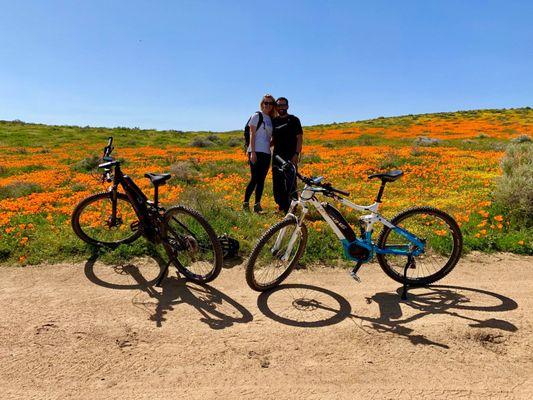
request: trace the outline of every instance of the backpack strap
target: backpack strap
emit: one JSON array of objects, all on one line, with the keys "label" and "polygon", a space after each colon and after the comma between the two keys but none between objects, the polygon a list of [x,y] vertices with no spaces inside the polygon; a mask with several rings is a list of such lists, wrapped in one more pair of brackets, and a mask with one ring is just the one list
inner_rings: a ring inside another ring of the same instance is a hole
[{"label": "backpack strap", "polygon": [[261,125],[264,121],[263,122],[263,117],[262,112],[258,111],[255,113],[258,114],[258,123],[256,128],[256,132],[260,127]]}]

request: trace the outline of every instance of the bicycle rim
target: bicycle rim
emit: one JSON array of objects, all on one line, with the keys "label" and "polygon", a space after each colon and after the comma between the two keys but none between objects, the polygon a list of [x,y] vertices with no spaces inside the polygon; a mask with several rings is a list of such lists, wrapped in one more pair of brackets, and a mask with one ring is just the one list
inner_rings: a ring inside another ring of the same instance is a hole
[{"label": "bicycle rim", "polygon": [[254,249],[250,258],[247,269],[248,278],[248,283],[256,290],[266,289],[277,285],[287,277],[303,253],[307,240],[307,230],[305,225],[298,226],[296,219],[289,219],[281,222],[275,225],[264,234]]},{"label": "bicycle rim", "polygon": [[112,193],[107,193],[102,193],[88,197],[79,204],[73,213],[72,224],[75,233],[83,240],[89,243],[109,246],[124,243],[129,243],[137,239],[140,235],[138,228],[138,219],[134,209],[128,198],[124,194],[117,193],[116,212],[114,218],[112,210],[113,203],[112,198]]},{"label": "bicycle rim", "polygon": [[220,271],[222,262],[222,252],[213,230],[207,222],[200,214],[193,210],[178,206],[168,210],[165,215],[165,238],[167,250],[171,259],[181,272],[189,278],[196,281],[202,282],[206,282],[215,278]]},{"label": "bicycle rim", "polygon": [[[462,236],[458,226],[451,216],[439,210],[428,207],[422,207],[405,211],[396,216],[391,222],[395,225],[404,229],[418,237],[425,245],[424,251],[419,255],[414,257],[407,269],[406,280],[411,285],[422,285],[434,282],[442,278],[453,269],[459,259],[462,248]],[[404,282],[404,268],[409,261],[407,256],[378,254],[377,258],[385,272],[398,282]],[[380,237],[378,245],[381,248],[400,248],[412,251],[416,248],[408,239],[391,229],[385,228]]]}]

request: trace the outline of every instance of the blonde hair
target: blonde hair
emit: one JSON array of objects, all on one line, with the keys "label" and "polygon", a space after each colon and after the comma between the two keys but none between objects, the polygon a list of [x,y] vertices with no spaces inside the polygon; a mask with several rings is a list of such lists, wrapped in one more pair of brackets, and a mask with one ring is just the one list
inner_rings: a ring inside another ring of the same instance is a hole
[{"label": "blonde hair", "polygon": [[265,94],[261,100],[260,105],[259,103],[260,109],[263,113],[263,102],[268,99],[269,100],[273,103],[273,105],[270,114],[266,114],[271,118],[274,118],[278,116],[277,108],[276,105],[276,101],[274,97],[270,94]]}]

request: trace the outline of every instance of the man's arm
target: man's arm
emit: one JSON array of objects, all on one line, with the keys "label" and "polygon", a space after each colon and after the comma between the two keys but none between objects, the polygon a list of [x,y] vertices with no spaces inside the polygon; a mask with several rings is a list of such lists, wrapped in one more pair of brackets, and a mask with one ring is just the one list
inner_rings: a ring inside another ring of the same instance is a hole
[{"label": "man's arm", "polygon": [[301,126],[301,124],[298,118],[296,118],[297,139],[296,148],[296,153],[293,157],[291,161],[295,164],[299,163],[301,152],[302,152],[303,138],[303,130]]}]

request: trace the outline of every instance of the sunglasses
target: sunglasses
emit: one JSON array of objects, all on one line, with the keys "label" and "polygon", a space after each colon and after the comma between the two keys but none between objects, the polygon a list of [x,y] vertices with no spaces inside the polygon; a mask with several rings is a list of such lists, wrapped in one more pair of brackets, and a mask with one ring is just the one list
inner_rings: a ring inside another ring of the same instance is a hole
[{"label": "sunglasses", "polygon": [[261,104],[266,105],[273,105],[276,103],[272,102],[269,102],[265,101]]},{"label": "sunglasses", "polygon": [[277,106],[280,107],[288,107],[288,104],[277,103]]}]

